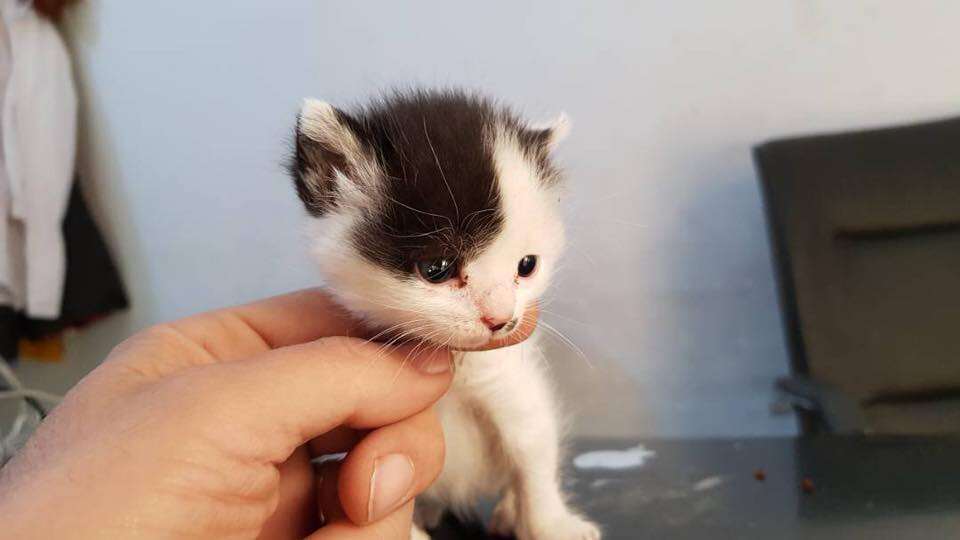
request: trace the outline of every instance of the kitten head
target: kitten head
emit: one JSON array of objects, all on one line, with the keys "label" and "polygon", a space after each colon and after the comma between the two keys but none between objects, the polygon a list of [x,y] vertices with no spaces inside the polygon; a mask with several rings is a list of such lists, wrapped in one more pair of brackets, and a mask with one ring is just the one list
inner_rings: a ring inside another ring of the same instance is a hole
[{"label": "kitten head", "polygon": [[546,127],[529,126],[507,109],[467,93],[418,91],[390,96],[349,114],[321,101],[306,100],[297,121],[295,154],[291,169],[297,191],[311,217],[310,231],[312,251],[329,288],[344,307],[389,334],[458,347],[473,347],[510,334],[530,307],[545,290],[563,249],[564,235],[557,207],[559,172],[551,163],[549,153],[568,130],[565,117]]}]

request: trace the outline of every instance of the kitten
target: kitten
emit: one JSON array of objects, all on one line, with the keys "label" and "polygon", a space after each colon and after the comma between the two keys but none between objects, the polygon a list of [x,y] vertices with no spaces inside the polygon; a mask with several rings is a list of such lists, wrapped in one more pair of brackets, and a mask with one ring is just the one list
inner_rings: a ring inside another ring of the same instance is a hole
[{"label": "kitten", "polygon": [[[546,127],[531,127],[509,110],[483,98],[458,91],[417,91],[393,94],[350,114],[316,100],[305,101],[297,122],[295,156],[291,168],[298,194],[310,215],[312,251],[332,294],[350,312],[396,337],[410,337],[457,349],[470,349],[511,333],[546,288],[563,249],[564,233],[557,206],[561,176],[548,155],[568,131],[565,117]],[[489,352],[454,352],[455,374],[451,390],[437,405],[447,444],[445,467],[435,484],[416,500],[418,526],[434,527],[445,509],[469,516],[479,496],[501,495],[492,522],[494,533],[515,534],[522,540],[598,540],[600,530],[568,507],[559,480],[560,427],[551,387],[539,349],[532,340]],[[412,538],[428,538],[421,528],[414,526]]]}]

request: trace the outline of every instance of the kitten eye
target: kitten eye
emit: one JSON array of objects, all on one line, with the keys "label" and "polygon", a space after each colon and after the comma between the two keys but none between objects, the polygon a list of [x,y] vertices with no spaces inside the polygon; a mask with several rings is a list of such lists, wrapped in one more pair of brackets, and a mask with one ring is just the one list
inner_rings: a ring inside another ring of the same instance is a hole
[{"label": "kitten eye", "polygon": [[416,262],[416,269],[422,278],[431,283],[441,283],[451,278],[455,275],[456,265],[454,259],[442,257],[440,258],[423,260]]},{"label": "kitten eye", "polygon": [[523,257],[520,261],[518,265],[518,275],[521,277],[529,277],[533,273],[536,268],[537,260],[537,255],[528,255]]}]

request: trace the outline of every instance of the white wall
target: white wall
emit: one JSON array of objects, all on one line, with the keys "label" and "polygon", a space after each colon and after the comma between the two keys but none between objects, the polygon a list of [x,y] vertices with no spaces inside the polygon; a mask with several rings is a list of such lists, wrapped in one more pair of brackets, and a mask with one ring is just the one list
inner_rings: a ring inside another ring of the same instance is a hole
[{"label": "white wall", "polygon": [[557,345],[555,364],[582,417],[581,432],[683,436],[791,433],[792,419],[769,416],[770,384],[786,367],[759,195],[749,153],[751,144],[777,135],[883,124],[951,114],[960,108],[956,29],[960,4],[948,1],[729,0],[725,2],[575,1],[402,2],[236,1],[228,2],[87,0],[68,19],[86,104],[83,169],[133,294],[134,310],[77,337],[71,344],[73,371],[91,365],[121,336],[148,323],[307,285],[315,281],[301,249],[298,227],[301,212],[280,166],[299,99],[310,94],[348,105],[392,83],[459,84],[483,88],[544,119],[566,109],[575,127],[560,154],[570,174],[571,251],[548,318],[584,349],[595,369]]}]

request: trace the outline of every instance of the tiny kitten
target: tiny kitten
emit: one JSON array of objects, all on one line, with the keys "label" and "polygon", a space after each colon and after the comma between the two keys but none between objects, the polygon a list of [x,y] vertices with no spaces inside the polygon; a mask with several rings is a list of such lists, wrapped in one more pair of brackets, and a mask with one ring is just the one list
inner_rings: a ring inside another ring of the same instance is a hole
[{"label": "tiny kitten", "polygon": [[[564,246],[564,232],[557,208],[561,175],[548,155],[569,129],[563,115],[550,126],[532,127],[506,108],[464,91],[419,91],[394,93],[349,114],[320,101],[306,100],[297,121],[295,154],[291,169],[298,194],[311,217],[309,229],[312,251],[332,294],[344,307],[390,337],[417,339],[457,349],[475,348],[496,337],[508,336],[546,289]],[[492,521],[493,532],[530,540],[598,540],[601,531],[567,505],[559,480],[560,424],[544,360],[534,339],[490,352],[454,352],[454,379],[450,391],[437,405],[446,440],[446,463],[436,483],[418,498],[413,539],[429,538],[421,527],[434,527],[445,510],[471,515],[478,497],[500,495]]]}]

